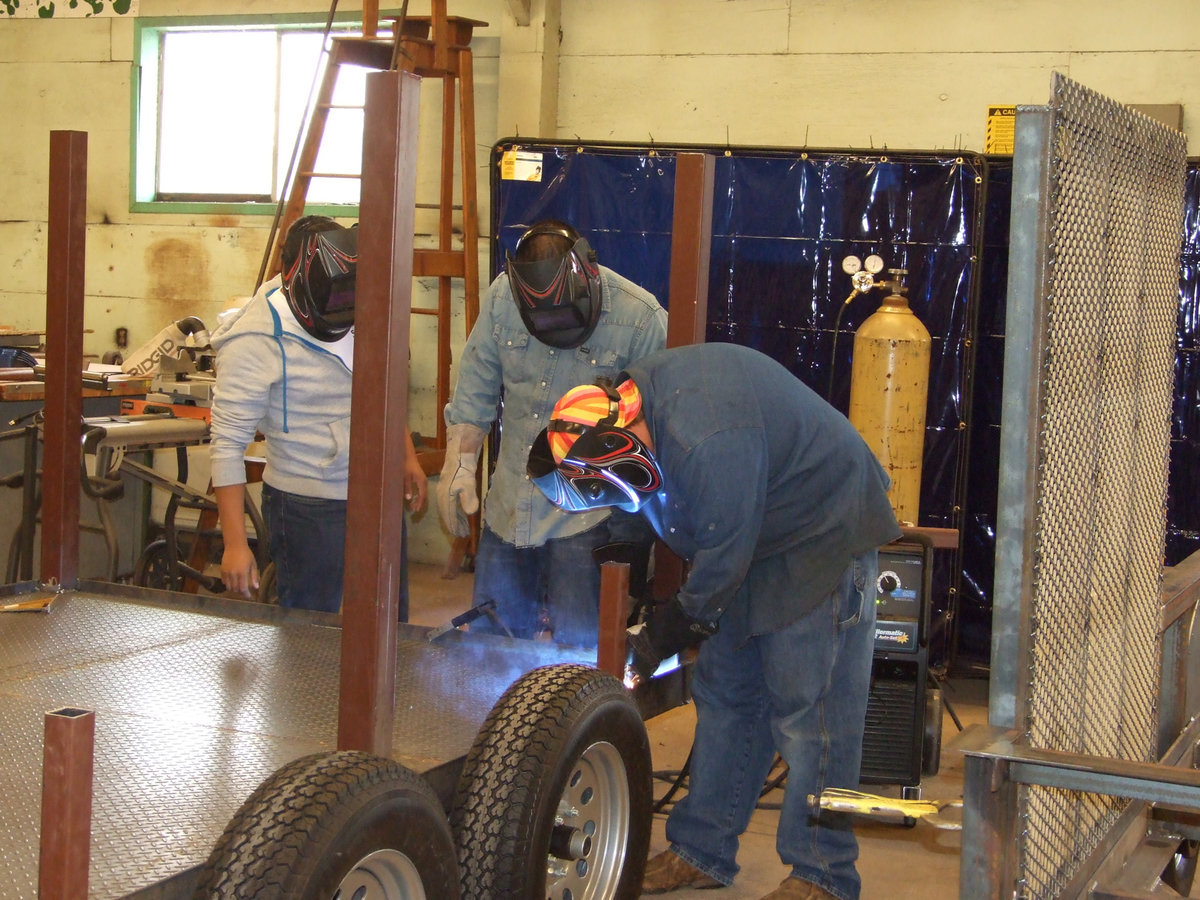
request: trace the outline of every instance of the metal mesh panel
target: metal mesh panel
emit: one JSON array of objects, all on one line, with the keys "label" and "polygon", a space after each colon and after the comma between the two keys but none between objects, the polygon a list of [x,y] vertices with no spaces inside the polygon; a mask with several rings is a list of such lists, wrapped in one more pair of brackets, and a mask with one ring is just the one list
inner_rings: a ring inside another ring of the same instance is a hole
[{"label": "metal mesh panel", "polygon": [[[1159,584],[1163,557],[1170,415],[1184,147],[1181,136],[1065,78],[1056,76],[1050,112],[1048,226],[1040,356],[1034,360],[1039,381],[1031,548],[1033,562],[1024,722],[1031,747],[1149,762],[1154,752],[1157,685]],[[1029,787],[1022,789],[1021,894],[1030,897],[1057,897],[1111,828],[1125,805],[1121,800],[1063,790]]]}]

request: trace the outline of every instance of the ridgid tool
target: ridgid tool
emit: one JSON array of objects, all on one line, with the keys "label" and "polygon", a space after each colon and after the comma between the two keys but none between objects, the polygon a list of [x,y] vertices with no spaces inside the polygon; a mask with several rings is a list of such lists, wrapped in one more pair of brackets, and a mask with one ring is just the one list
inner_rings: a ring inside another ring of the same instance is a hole
[{"label": "ridgid tool", "polygon": [[122,364],[122,370],[127,374],[148,376],[157,370],[164,359],[179,359],[189,353],[194,354],[207,350],[211,353],[209,333],[203,322],[197,317],[189,316],[169,324],[150,340],[133,352]]}]

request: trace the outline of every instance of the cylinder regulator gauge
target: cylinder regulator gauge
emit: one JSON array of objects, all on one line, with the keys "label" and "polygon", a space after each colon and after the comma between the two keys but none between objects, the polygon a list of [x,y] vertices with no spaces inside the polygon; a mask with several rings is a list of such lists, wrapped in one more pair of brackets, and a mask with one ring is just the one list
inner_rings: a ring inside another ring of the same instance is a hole
[{"label": "cylinder regulator gauge", "polygon": [[852,255],[846,257],[842,263],[843,271],[847,274],[852,276],[859,272],[863,267],[863,262],[856,256]]},{"label": "cylinder regulator gauge", "polygon": [[867,256],[863,264],[866,270],[873,275],[879,274],[884,269],[884,262],[880,256],[874,254]]}]

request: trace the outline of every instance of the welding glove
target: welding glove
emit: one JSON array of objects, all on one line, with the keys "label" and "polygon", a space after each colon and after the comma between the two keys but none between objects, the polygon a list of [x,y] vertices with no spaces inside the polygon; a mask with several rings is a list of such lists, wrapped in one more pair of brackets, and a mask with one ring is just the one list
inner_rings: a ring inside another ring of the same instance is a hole
[{"label": "welding glove", "polygon": [[628,664],[642,681],[649,680],[662,661],[686,649],[696,646],[716,632],[717,624],[701,622],[686,614],[677,597],[655,607],[646,621],[629,628],[627,634]]},{"label": "welding glove", "polygon": [[476,473],[485,432],[476,426],[464,423],[447,426],[447,441],[444,461],[435,492],[439,514],[442,524],[453,537],[467,537],[471,531],[468,517],[479,510]]}]

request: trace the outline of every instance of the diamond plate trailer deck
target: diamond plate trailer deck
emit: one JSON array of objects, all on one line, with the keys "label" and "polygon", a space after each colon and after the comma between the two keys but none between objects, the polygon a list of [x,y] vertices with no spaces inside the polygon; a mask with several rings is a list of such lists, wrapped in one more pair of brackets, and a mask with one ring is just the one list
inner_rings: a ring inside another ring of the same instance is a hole
[{"label": "diamond plate trailer deck", "polygon": [[[309,753],[336,749],[340,636],[337,617],[218,598],[150,591],[100,583],[84,583],[79,591],[56,595],[49,611],[0,614],[0,793],[3,797],[0,879],[5,897],[37,897],[44,714],[69,706],[95,711],[94,787],[89,897],[188,897],[197,871],[234,812],[260,782],[288,761]],[[424,777],[447,807],[464,757],[494,702],[521,674],[548,663],[591,662],[594,657],[551,644],[453,632],[430,644],[426,627],[399,625],[393,758]],[[645,717],[683,701],[684,671],[676,678],[661,678],[637,695]],[[38,596],[29,584],[0,588],[0,605]]]}]

